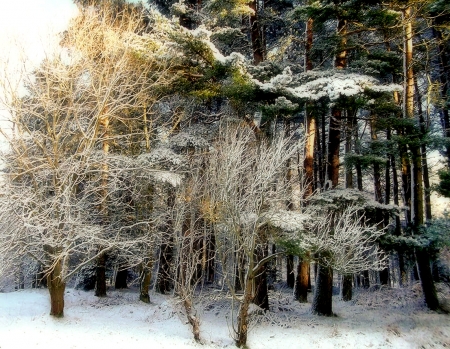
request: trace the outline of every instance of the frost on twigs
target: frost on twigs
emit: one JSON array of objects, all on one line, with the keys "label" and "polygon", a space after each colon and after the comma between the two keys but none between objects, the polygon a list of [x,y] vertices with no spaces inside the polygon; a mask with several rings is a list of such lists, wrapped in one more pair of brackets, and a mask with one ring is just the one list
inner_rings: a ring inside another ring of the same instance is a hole
[{"label": "frost on twigs", "polygon": [[385,266],[387,258],[376,244],[376,240],[381,236],[385,234],[385,230],[380,230],[374,225],[370,225],[366,224],[364,215],[360,214],[360,207],[350,206],[340,213],[333,212],[322,218],[317,217],[313,220],[312,227],[312,234],[307,234],[301,239],[301,243],[306,250],[310,250],[318,253],[323,256],[320,262],[324,265],[329,266],[343,274],[348,274],[357,272],[363,270],[382,270]]},{"label": "frost on twigs", "polygon": [[313,254],[319,255],[321,265],[328,266],[343,274],[349,274],[365,270],[382,270],[385,266],[387,258],[379,248],[375,240],[385,234],[385,230],[380,230],[374,225],[367,224],[359,206],[347,206],[344,210],[333,210],[326,214],[312,209],[306,216],[287,211],[280,220],[274,220],[274,224],[284,231],[284,243],[300,251],[309,251]]}]

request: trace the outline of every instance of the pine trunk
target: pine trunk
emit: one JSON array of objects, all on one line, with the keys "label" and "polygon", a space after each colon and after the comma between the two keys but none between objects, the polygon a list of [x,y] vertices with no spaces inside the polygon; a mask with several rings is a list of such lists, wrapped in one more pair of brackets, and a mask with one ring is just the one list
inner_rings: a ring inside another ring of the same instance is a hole
[{"label": "pine trunk", "polygon": [[305,260],[301,259],[298,264],[297,269],[297,277],[295,287],[295,298],[301,303],[307,303],[307,297],[309,273],[308,272],[310,264]]},{"label": "pine trunk", "polygon": [[381,270],[379,274],[380,280],[380,284],[383,285],[388,286],[389,284],[389,268],[384,268],[386,269]]},{"label": "pine trunk", "polygon": [[295,284],[294,264],[294,256],[292,255],[288,255],[286,258],[286,264],[287,262],[286,268],[287,276],[286,274],[287,285],[288,287],[293,288],[294,288]]},{"label": "pine trunk", "polygon": [[342,292],[341,296],[343,301],[351,301],[352,299],[352,284],[353,276],[351,275],[343,275],[342,278]]},{"label": "pine trunk", "polygon": [[418,268],[418,272],[420,277],[422,288],[424,295],[425,301],[429,309],[433,310],[437,310],[440,308],[435,287],[430,265],[430,260],[427,251],[421,250],[416,250],[416,256]]},{"label": "pine trunk", "polygon": [[[428,223],[432,219],[431,202],[431,189],[428,169],[427,154],[426,144],[422,142],[421,147],[421,154],[422,170],[424,191],[425,209],[425,218]],[[418,86],[417,81],[415,81],[415,85],[417,104],[418,115],[419,119],[421,136],[425,137],[428,130],[428,126],[427,126],[424,118],[421,100],[422,98]]]},{"label": "pine trunk", "polygon": [[332,307],[332,291],[333,271],[331,267],[324,266],[319,263],[318,268],[312,306],[312,313],[317,315],[326,316],[333,316]]},{"label": "pine trunk", "polygon": [[340,144],[341,130],[340,132],[341,122],[341,109],[333,106],[331,114],[329,136],[328,159],[328,178],[331,182],[331,187],[334,188],[338,185],[339,179],[339,166],[340,160],[339,156]]},{"label": "pine trunk", "polygon": [[[438,42],[439,57],[440,59],[439,66],[440,70],[439,74],[439,78],[441,85],[441,90],[442,106],[439,110],[441,115],[441,125],[442,123],[444,137],[450,140],[450,122],[448,97],[449,95],[449,58],[445,48],[445,41],[441,31],[436,29],[436,27],[433,27],[433,31],[434,35]],[[450,170],[450,144],[446,146],[447,166]]]},{"label": "pine trunk", "polygon": [[258,17],[258,0],[253,0],[249,2],[249,7],[254,11],[250,16],[251,43],[252,43],[253,56],[254,64],[257,65],[263,61],[265,56],[264,33],[263,29]]},{"label": "pine trunk", "polygon": [[369,287],[370,289],[370,279],[369,272],[368,270],[364,270],[363,273],[363,281],[362,283],[364,288],[368,289]]},{"label": "pine trunk", "polygon": [[[413,42],[412,9],[408,6],[403,12],[405,34],[404,45],[404,73],[405,77],[404,86],[404,110],[405,118],[414,119],[414,90],[415,84],[413,70]],[[420,228],[424,223],[424,207],[422,177],[422,155],[419,146],[411,143],[409,147],[411,152],[413,160],[411,189],[412,193],[412,211],[411,218],[415,232],[418,233]],[[416,255],[420,278],[423,291],[427,305],[430,309],[435,310],[439,308],[439,303],[436,292],[430,266],[430,261],[428,253],[425,249],[417,249]]]},{"label": "pine trunk", "polygon": [[119,270],[117,273],[115,281],[115,289],[124,289],[128,288],[127,281],[128,274],[128,270],[126,269],[122,270]]}]

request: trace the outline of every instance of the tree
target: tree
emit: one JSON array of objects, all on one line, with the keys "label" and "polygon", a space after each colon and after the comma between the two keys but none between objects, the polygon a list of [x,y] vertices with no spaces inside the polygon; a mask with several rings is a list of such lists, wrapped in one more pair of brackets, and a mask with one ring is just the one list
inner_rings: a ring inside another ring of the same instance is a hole
[{"label": "tree", "polygon": [[9,94],[7,105],[14,126],[12,134],[2,133],[8,139],[9,151],[3,154],[8,173],[5,188],[8,194],[2,197],[4,221],[17,220],[21,225],[9,225],[13,230],[3,231],[2,259],[15,254],[31,256],[44,266],[51,298],[51,315],[63,316],[63,297],[66,280],[83,266],[110,250],[116,249],[130,256],[135,255],[135,245],[151,246],[149,223],[151,219],[146,215],[125,220],[123,215],[134,207],[123,198],[126,192],[137,200],[147,200],[146,183],[137,185],[133,175],[142,170],[150,180],[157,171],[138,166],[132,154],[114,154],[109,151],[111,138],[110,125],[135,121],[134,112],[143,109],[142,105],[152,106],[156,101],[155,86],[164,86],[164,62],[158,63],[151,52],[143,51],[146,40],[137,33],[142,24],[142,17],[134,12],[118,26],[103,8],[84,12],[72,22],[63,39],[64,48],[49,57],[25,80],[26,94],[20,96],[20,91],[4,88]]},{"label": "tree", "polygon": [[[238,121],[224,121],[218,139],[209,157],[205,175],[207,186],[206,196],[208,204],[209,220],[215,224],[217,253],[222,264],[222,269],[226,271],[225,280],[233,296],[233,300],[238,302],[239,308],[236,322],[233,326],[237,347],[246,345],[248,329],[248,310],[255,293],[255,279],[265,263],[270,260],[271,256],[257,260],[256,251],[264,242],[261,238],[262,233],[269,234],[268,223],[277,219],[280,207],[290,195],[290,183],[285,180],[285,163],[297,150],[293,139],[276,138],[270,142],[256,140],[253,132]],[[242,281],[243,295],[239,296],[235,291],[235,263],[240,263],[237,256],[241,256],[245,262],[242,266],[244,275]]]}]

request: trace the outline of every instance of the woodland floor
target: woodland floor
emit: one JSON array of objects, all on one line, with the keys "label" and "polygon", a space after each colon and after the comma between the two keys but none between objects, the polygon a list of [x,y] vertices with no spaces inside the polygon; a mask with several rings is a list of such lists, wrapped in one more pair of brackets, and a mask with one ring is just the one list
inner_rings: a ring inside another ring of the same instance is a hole
[{"label": "woodland floor", "polygon": [[[0,293],[0,348],[59,348],[128,348],[133,347],[163,349],[180,348],[234,348],[230,319],[231,299],[220,291],[211,289],[204,291],[196,298],[196,309],[201,322],[202,345],[193,340],[180,301],[168,295],[151,294],[151,304],[139,303],[137,290],[109,291],[108,297],[99,299],[90,292],[68,289],[65,296],[65,318],[55,319],[49,316],[49,297],[46,289]],[[320,317],[309,314],[310,304],[299,304],[293,300],[292,291],[283,287],[270,293],[271,311],[266,313],[253,309],[248,345],[251,349],[274,348],[297,349],[302,348],[450,348],[450,316],[429,311],[424,305],[419,283],[407,288],[399,289],[384,288],[375,291],[359,290],[351,302],[341,302],[338,296],[334,296],[334,317]]]}]

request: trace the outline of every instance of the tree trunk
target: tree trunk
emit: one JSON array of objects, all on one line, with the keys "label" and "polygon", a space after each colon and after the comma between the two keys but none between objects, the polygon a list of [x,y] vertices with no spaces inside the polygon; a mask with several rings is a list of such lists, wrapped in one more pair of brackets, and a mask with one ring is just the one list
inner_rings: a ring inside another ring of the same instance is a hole
[{"label": "tree trunk", "polygon": [[370,288],[370,279],[369,272],[368,270],[364,270],[363,273],[363,287],[367,289]]},{"label": "tree trunk", "polygon": [[207,257],[206,266],[205,281],[212,283],[214,282],[215,274],[215,237],[214,233],[211,233],[209,238],[207,242]]},{"label": "tree trunk", "polygon": [[430,263],[430,259],[428,255],[427,251],[417,249],[416,256],[417,260],[418,270],[424,295],[425,301],[429,309],[433,310],[437,310],[440,308],[434,283],[431,270]]},{"label": "tree trunk", "polygon": [[[265,310],[269,310],[268,288],[267,285],[267,267],[265,263],[257,273],[254,278],[255,293],[253,299],[253,303]],[[268,256],[268,246],[267,242],[257,247],[255,252],[255,256],[258,262],[264,258]]]},{"label": "tree trunk", "polygon": [[333,106],[331,114],[329,134],[328,160],[328,178],[331,182],[331,187],[334,188],[338,185],[339,179],[339,164],[340,160],[339,155],[341,130],[340,132],[342,114],[341,113],[341,109]]},{"label": "tree trunk", "polygon": [[258,15],[258,4],[259,4],[257,0],[253,0],[249,2],[249,7],[255,12],[250,15],[251,39],[253,54],[254,65],[257,65],[263,61],[265,56],[264,33],[263,28],[259,20]]},{"label": "tree trunk", "polygon": [[[393,188],[393,199],[395,205],[399,206],[399,185],[396,164],[395,157],[393,154],[389,154],[390,162],[390,166],[392,170]],[[397,248],[398,263],[399,269],[399,286],[401,287],[406,284],[407,280],[406,279],[406,273],[403,252],[400,248]],[[396,237],[401,236],[401,225],[400,216],[396,214],[395,219],[395,229],[394,233]],[[390,140],[390,131],[387,134],[387,139]]]},{"label": "tree trunk", "polygon": [[294,256],[292,255],[288,255],[286,258],[287,264],[286,268],[287,272],[287,286],[291,288],[294,288],[295,284],[294,263]]},{"label": "tree trunk", "polygon": [[106,288],[107,290],[106,283],[106,257],[107,259],[106,253],[102,252],[100,254],[97,259],[96,274],[96,281],[95,296],[100,297],[106,297]]},{"label": "tree trunk", "polygon": [[[173,286],[172,264],[174,251],[173,250],[173,231],[174,229],[172,220],[169,218],[166,223],[166,231],[163,235],[163,242],[160,247],[159,261],[159,265],[156,284],[156,291],[162,294],[169,293]],[[167,203],[169,210],[173,210],[175,203],[175,195],[174,191],[170,191],[168,196]]]},{"label": "tree trunk", "polygon": [[140,288],[140,293],[139,300],[145,303],[150,303],[149,288],[150,288],[151,276],[151,272],[152,264],[150,260],[146,262],[143,262],[141,265]]},{"label": "tree trunk", "polygon": [[117,273],[115,281],[115,289],[124,289],[128,288],[127,281],[128,273],[128,269],[123,269],[125,270],[119,270]]},{"label": "tree trunk", "polygon": [[312,313],[317,315],[328,316],[333,316],[332,307],[332,290],[333,272],[332,268],[324,266],[319,263],[318,266],[318,274],[316,278],[316,283],[312,305]]},{"label": "tree trunk", "polygon": [[383,285],[387,286],[389,283],[389,268],[385,268],[379,272],[380,280],[380,284]]},{"label": "tree trunk", "polygon": [[[428,223],[432,219],[431,202],[431,189],[428,169],[427,156],[427,151],[426,146],[424,142],[422,142],[421,147],[421,155],[422,169],[424,190],[425,208],[425,218]],[[418,86],[417,81],[415,81],[415,86],[417,103],[417,107],[420,126],[420,132],[422,137],[425,137],[428,130],[428,126],[427,126],[424,118],[421,100],[422,98]]]},{"label": "tree trunk", "polygon": [[295,287],[295,298],[301,303],[307,303],[308,280],[308,276],[309,262],[303,259],[301,259],[298,264],[297,269],[297,277]]},{"label": "tree trunk", "polygon": [[404,257],[403,253],[399,251],[398,254],[399,271],[400,275],[399,282],[399,286],[402,287],[407,285],[408,281],[405,265]]},{"label": "tree trunk", "polygon": [[352,287],[353,276],[351,275],[343,275],[342,278],[342,292],[341,296],[343,301],[351,301],[352,299]]},{"label": "tree trunk", "polygon": [[[445,47],[445,42],[441,31],[437,30],[435,26],[433,26],[433,33],[438,42],[439,57],[440,59],[439,66],[440,70],[439,74],[439,78],[441,86],[441,91],[442,105],[439,109],[441,117],[441,122],[443,129],[443,136],[450,140],[450,126],[449,105],[450,107],[449,98],[449,59]],[[450,170],[450,143],[446,147],[447,166]]]},{"label": "tree trunk", "polygon": [[407,224],[411,223],[411,171],[410,162],[407,154],[407,150],[405,145],[399,145],[399,153],[401,161],[401,165],[402,191],[403,203],[406,208],[405,213],[405,220]]},{"label": "tree trunk", "polygon": [[[409,6],[403,10],[404,28],[405,32],[404,47],[404,73],[405,77],[404,84],[404,112],[405,118],[414,119],[414,85],[413,62],[413,43],[412,8]],[[411,188],[412,194],[412,211],[411,218],[415,232],[418,233],[420,228],[424,223],[424,207],[422,177],[422,156],[419,145],[411,144],[409,146],[413,160],[413,168]],[[431,272],[430,263],[428,252],[424,249],[417,249],[416,255],[421,283],[427,305],[430,309],[435,310],[439,308],[439,304]]]},{"label": "tree trunk", "polygon": [[64,294],[66,283],[62,279],[62,261],[58,260],[54,265],[53,270],[48,274],[47,279],[47,284],[50,295],[51,308],[50,315],[57,317],[63,317],[64,309]]},{"label": "tree trunk", "polygon": [[[103,221],[103,225],[108,225],[108,215],[109,215],[107,202],[108,194],[109,166],[106,160],[102,165],[102,170],[101,174],[102,178],[101,182],[102,186],[100,191],[101,201],[99,210]],[[106,261],[107,257],[105,252],[101,252],[97,259],[96,276],[96,286],[95,295],[99,297],[106,297]],[[102,148],[104,158],[108,156],[110,148],[109,139],[109,127],[110,121],[107,109],[104,115],[101,116],[100,121],[100,126],[103,132],[102,137]],[[98,250],[102,250],[102,246],[99,246]]]},{"label": "tree trunk", "polygon": [[249,274],[246,279],[247,279],[244,286],[244,296],[241,302],[238,314],[238,319],[237,317],[238,325],[236,343],[236,347],[245,347],[247,343],[248,327],[248,311],[250,304],[252,300],[252,291],[253,277],[250,270],[253,270],[253,263],[250,263],[249,270]]},{"label": "tree trunk", "polygon": [[194,338],[197,342],[200,342],[200,325],[199,320],[195,314],[193,313],[192,306],[192,301],[190,297],[189,296],[185,296],[183,297],[184,301],[183,302],[185,309],[187,317],[189,323],[192,327]]},{"label": "tree trunk", "polygon": [[166,294],[172,289],[172,285],[173,279],[171,276],[171,266],[173,258],[173,238],[168,238],[167,243],[163,243],[160,248],[159,266],[157,280],[157,284],[156,291],[162,294]]}]

